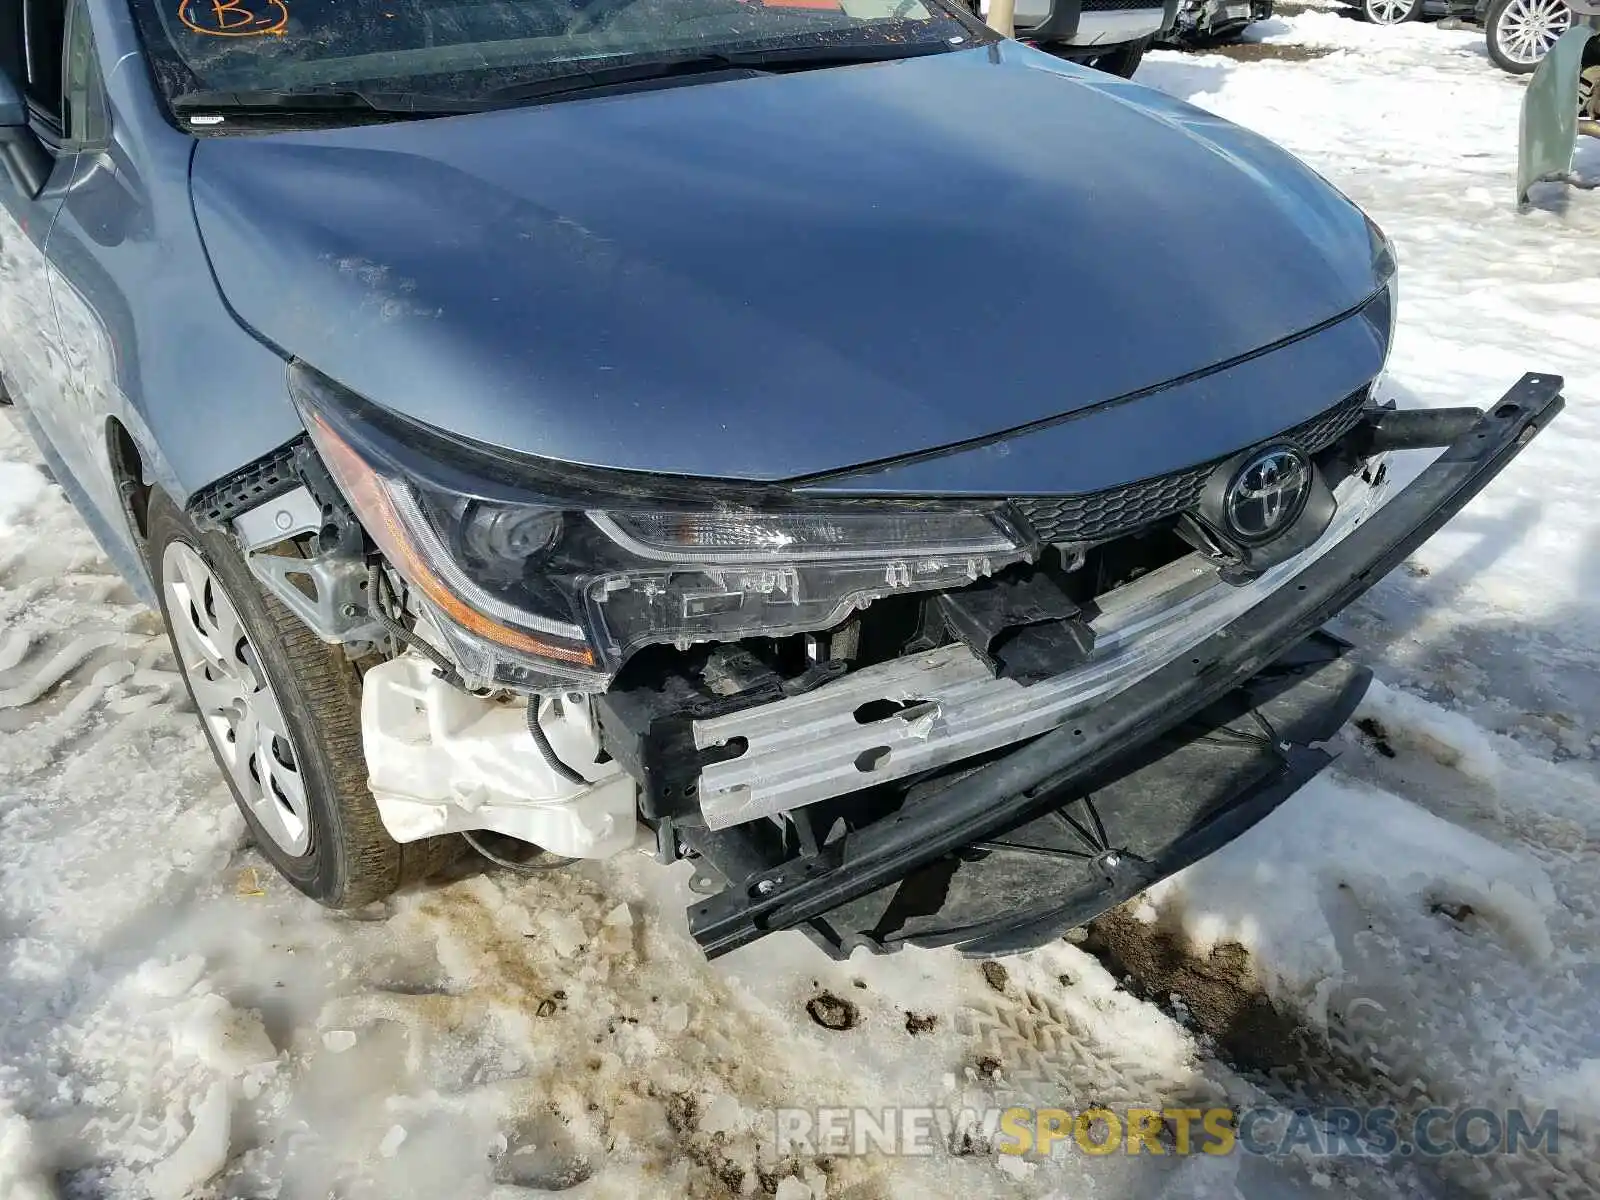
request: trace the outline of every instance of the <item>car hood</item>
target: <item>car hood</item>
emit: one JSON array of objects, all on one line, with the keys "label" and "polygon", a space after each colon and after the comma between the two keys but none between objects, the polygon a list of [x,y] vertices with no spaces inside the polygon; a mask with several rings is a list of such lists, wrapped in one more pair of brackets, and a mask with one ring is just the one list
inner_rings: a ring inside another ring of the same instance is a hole
[{"label": "car hood", "polygon": [[[1094,407],[1243,357],[1346,314],[1375,291],[1370,234],[1359,210],[1285,151],[1220,119],[1158,93],[1009,44],[888,63],[703,83],[453,118],[200,141],[192,165],[193,202],[221,291],[240,321],[265,339],[376,403],[437,428],[513,451],[612,468],[768,481],[808,476],[968,441]],[[1307,398],[1287,398],[1282,428],[1336,399],[1307,379]],[[1216,416],[1195,403],[1156,436],[1184,441],[1183,424]]]}]

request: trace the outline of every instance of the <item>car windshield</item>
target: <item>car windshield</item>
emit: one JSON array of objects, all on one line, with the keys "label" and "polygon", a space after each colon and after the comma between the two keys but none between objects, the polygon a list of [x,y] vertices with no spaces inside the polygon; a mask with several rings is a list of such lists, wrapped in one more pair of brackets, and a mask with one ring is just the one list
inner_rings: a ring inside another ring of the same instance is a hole
[{"label": "car windshield", "polygon": [[970,43],[976,31],[935,0],[373,0],[182,0],[134,0],[159,81],[169,96],[198,91],[300,91],[357,86],[389,92],[412,90],[464,100],[523,83],[586,74],[598,68],[706,55],[827,52],[870,57],[875,46],[887,57],[936,45]]}]

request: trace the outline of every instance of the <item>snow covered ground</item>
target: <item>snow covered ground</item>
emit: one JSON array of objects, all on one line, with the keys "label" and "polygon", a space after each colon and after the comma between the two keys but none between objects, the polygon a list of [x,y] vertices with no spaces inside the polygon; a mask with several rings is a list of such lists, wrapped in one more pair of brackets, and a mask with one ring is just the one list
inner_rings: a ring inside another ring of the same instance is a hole
[{"label": "snow covered ground", "polygon": [[[1397,241],[1404,276],[1402,321],[1388,387],[1409,404],[1488,403],[1528,368],[1565,374],[1570,408],[1477,502],[1345,620],[1383,679],[1343,742],[1341,763],[1246,837],[1135,905],[1132,924],[1204,957],[1213,946],[1243,945],[1260,986],[1299,1032],[1226,1062],[1182,999],[1140,1000],[1093,956],[1066,942],[987,969],[941,952],[829,964],[796,935],[780,935],[707,967],[683,932],[684,876],[637,859],[531,880],[476,874],[351,916],[322,913],[274,879],[248,847],[173,675],[156,619],[132,600],[10,422],[0,417],[0,1197],[517,1197],[563,1188],[580,1197],[1275,1196],[1303,1194],[1592,1194],[1600,1185],[1586,1131],[1600,1115],[1600,603],[1600,514],[1591,467],[1600,456],[1594,279],[1600,278],[1600,195],[1547,189],[1532,212],[1511,211],[1519,85],[1489,66],[1480,34],[1367,26],[1321,11],[1260,25],[1259,39],[1332,51],[1303,63],[1154,53],[1138,78],[1281,140],[1368,209]],[[1556,1154],[1414,1163],[1108,1156],[1022,1163],[975,1145],[925,1158],[775,1154],[774,1106],[986,1105],[997,1101],[1065,1106],[1331,1103],[1559,1108],[1565,1135]],[[1579,170],[1600,175],[1592,145]]]}]

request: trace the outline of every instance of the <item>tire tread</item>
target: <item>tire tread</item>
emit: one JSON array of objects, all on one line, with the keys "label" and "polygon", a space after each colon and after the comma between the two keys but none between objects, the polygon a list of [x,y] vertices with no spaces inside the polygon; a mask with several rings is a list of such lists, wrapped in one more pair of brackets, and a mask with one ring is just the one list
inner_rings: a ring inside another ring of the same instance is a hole
[{"label": "tire tread", "polygon": [[[422,880],[447,866],[460,852],[460,838],[441,837],[400,845],[387,834],[368,784],[361,723],[361,683],[359,670],[340,647],[325,644],[277,598],[259,588],[226,534],[200,532],[166,495],[156,492],[150,506],[148,551],[153,578],[160,583],[164,550],[173,540],[185,540],[203,554],[234,604],[265,666],[282,657],[293,677],[273,680],[295,737],[295,753],[305,779],[313,821],[313,855],[326,855],[305,879],[285,868],[282,853],[259,833],[255,840],[265,856],[299,889],[326,906],[351,910],[383,899],[400,887]],[[312,795],[319,778],[325,782],[324,795]],[[260,645],[264,634],[272,639],[270,651]],[[254,834],[254,818],[244,812]],[[315,745],[304,745],[308,732]]]}]

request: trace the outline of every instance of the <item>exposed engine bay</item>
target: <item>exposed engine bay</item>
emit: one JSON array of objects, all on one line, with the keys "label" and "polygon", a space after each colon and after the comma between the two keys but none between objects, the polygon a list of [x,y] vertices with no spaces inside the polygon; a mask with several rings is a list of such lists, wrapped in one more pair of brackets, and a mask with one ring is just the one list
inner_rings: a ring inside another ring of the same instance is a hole
[{"label": "exposed engine bay", "polygon": [[[535,681],[519,668],[464,654],[429,592],[343,500],[362,484],[339,470],[337,442],[313,436],[230,496],[211,497],[211,520],[230,521],[256,577],[329,643],[341,643],[363,670],[363,731],[372,791],[389,834],[399,842],[453,833],[493,832],[563,859],[602,858],[632,848],[697,861],[696,885],[715,894],[690,919],[708,953],[721,953],[773,927],[801,926],[832,952],[954,941],[991,952],[1085,919],[1208,850],[1219,813],[1262,815],[1328,761],[1311,743],[1331,735],[1358,701],[1368,675],[1347,660],[1348,646],[1304,627],[1172,709],[1170,720],[1120,732],[1115,752],[1077,783],[1045,774],[1007,792],[1014,815],[983,836],[909,855],[902,838],[886,870],[771,922],[764,902],[816,874],[838,875],[862,838],[883,838],[959,789],[1058,737],[1075,736],[1164,671],[1208,662],[1199,655],[1272,600],[1295,595],[1378,514],[1391,511],[1388,453],[1475,437],[1485,417],[1475,409],[1406,414],[1372,404],[1365,390],[1262,448],[1097,497],[1019,498],[997,504],[988,518],[1014,535],[1014,550],[930,558],[935,583],[909,587],[911,566],[890,564],[870,593],[852,593],[843,616],[817,628],[759,635],[633,639],[600,687],[587,672]],[[682,568],[656,579],[690,613],[730,581],[711,569],[685,588]],[[1006,920],[1017,896],[1040,892],[1028,935]],[[797,575],[786,582],[800,611],[809,595]],[[642,590],[619,574],[607,596]],[[623,545],[630,537],[594,522]],[[1527,408],[1501,404],[1508,420]]]}]

